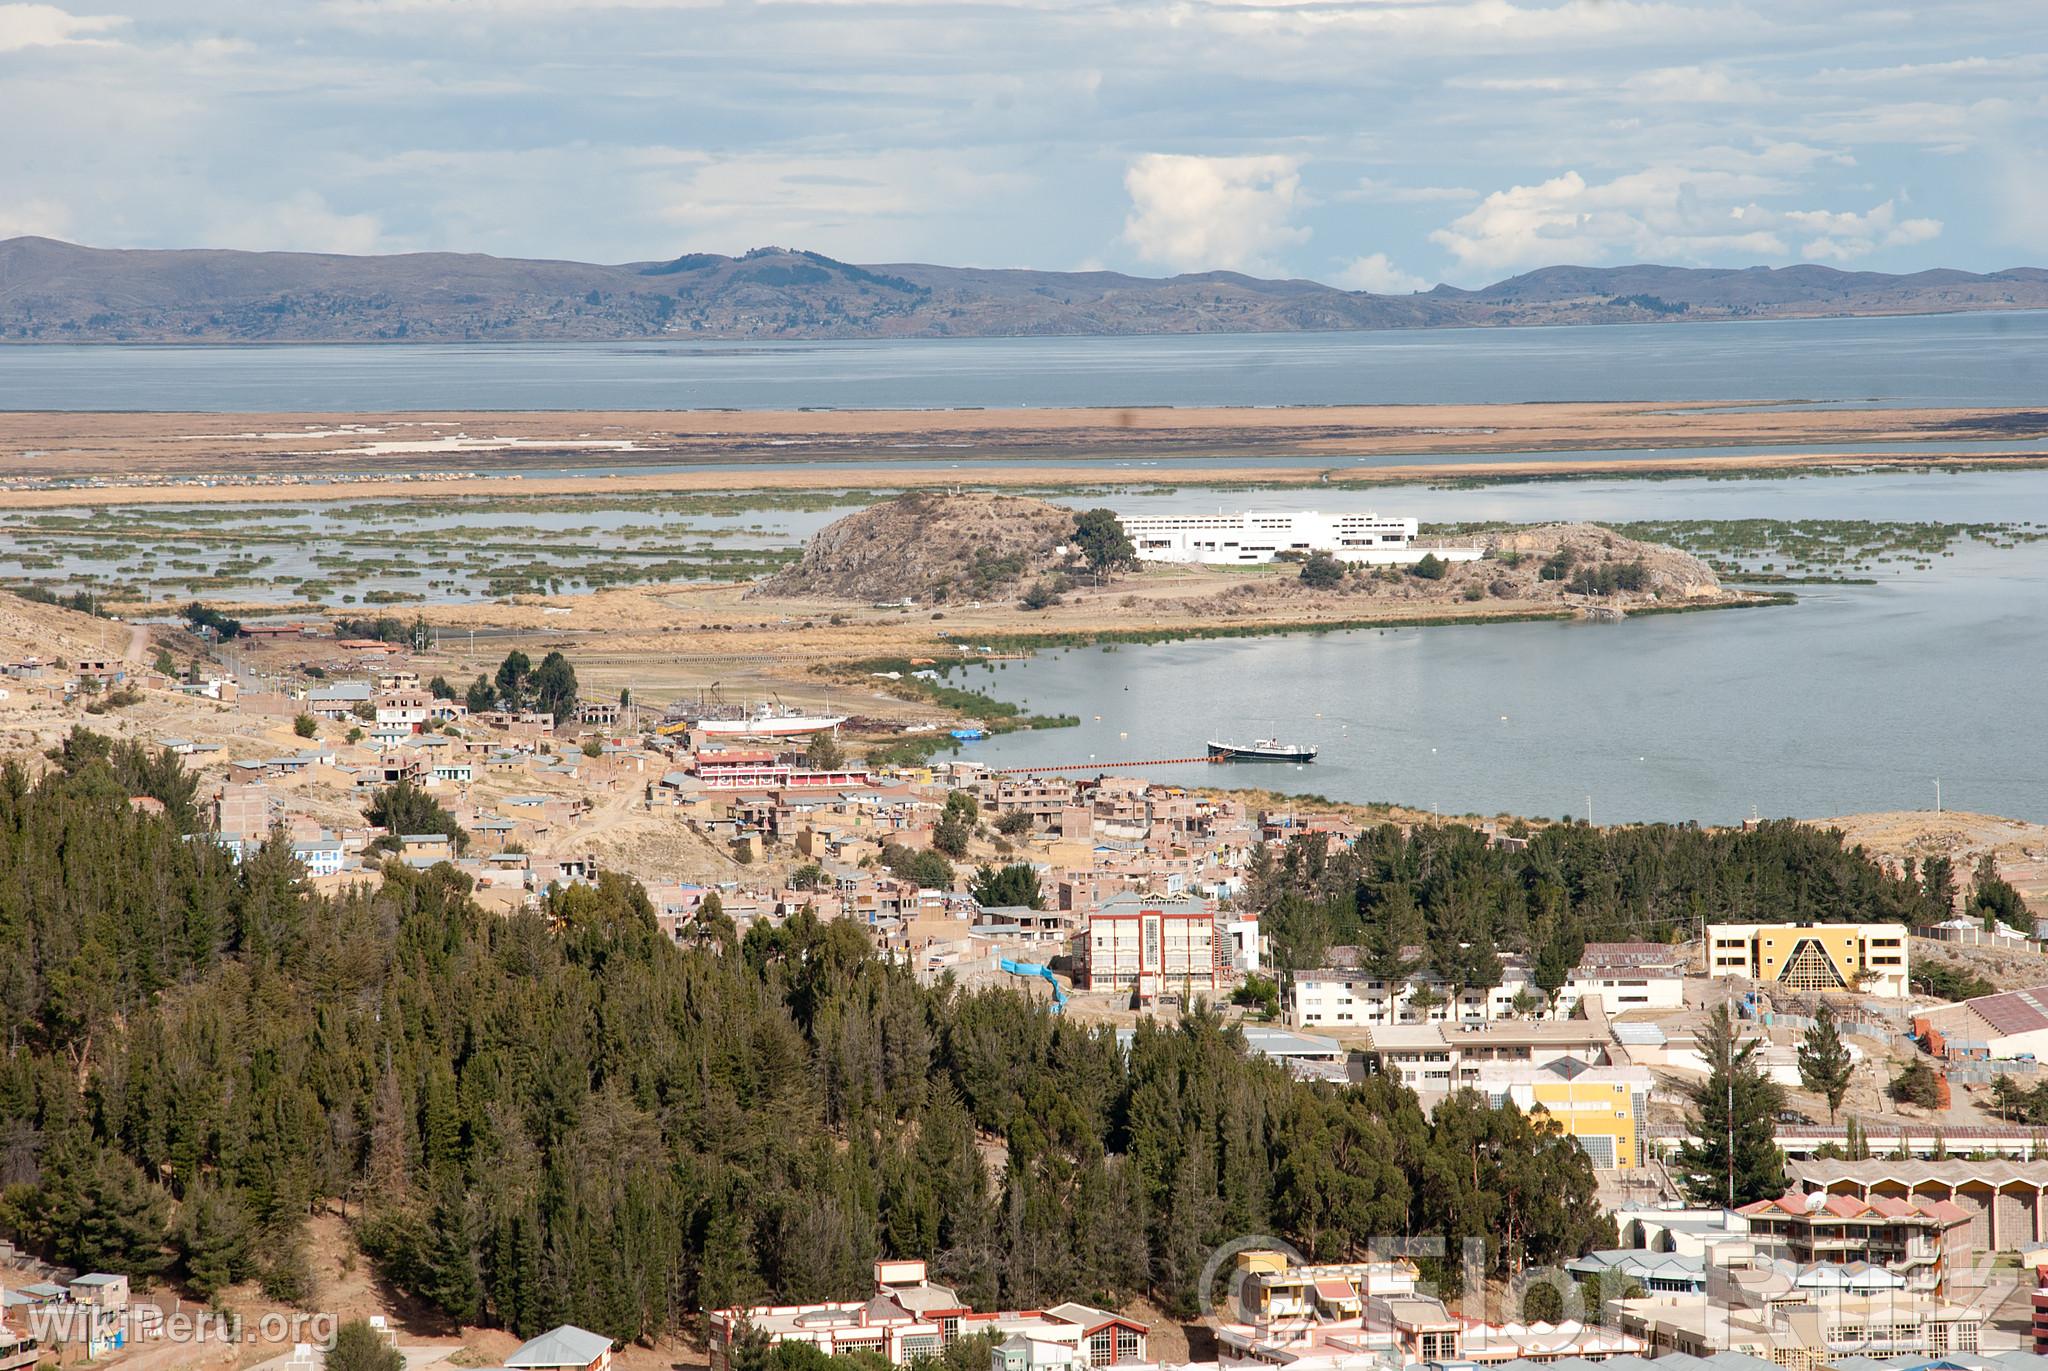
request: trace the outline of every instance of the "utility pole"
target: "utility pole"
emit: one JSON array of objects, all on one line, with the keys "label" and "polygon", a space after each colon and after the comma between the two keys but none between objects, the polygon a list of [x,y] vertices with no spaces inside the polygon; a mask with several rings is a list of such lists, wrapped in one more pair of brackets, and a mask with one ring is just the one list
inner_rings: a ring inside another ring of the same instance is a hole
[{"label": "utility pole", "polygon": [[[1735,1207],[1735,1164],[1733,1148],[1733,1100],[1734,1096],[1733,1045],[1732,1039],[1728,1046],[1730,1058],[1725,1067],[1727,1094],[1725,1122],[1726,1134],[1727,1205],[1731,1212]],[[1734,1016],[1732,1002],[1729,1008],[1732,1032]]]}]

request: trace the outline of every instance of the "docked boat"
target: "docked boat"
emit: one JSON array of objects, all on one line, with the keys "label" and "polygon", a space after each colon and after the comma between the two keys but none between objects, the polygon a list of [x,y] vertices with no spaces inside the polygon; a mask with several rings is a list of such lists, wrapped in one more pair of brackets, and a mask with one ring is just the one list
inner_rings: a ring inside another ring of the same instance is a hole
[{"label": "docked boat", "polygon": [[846,716],[799,709],[777,700],[760,702],[751,706],[728,704],[714,697],[708,701],[701,699],[693,705],[679,702],[670,705],[666,721],[659,730],[663,735],[694,731],[707,736],[730,737],[783,738],[802,737],[835,729],[846,722]]},{"label": "docked boat", "polygon": [[846,722],[846,716],[813,713],[792,707],[762,703],[749,712],[726,716],[704,715],[694,721],[694,729],[708,736],[744,736],[770,738],[806,736],[835,729]]},{"label": "docked boat", "polygon": [[1318,747],[1287,743],[1271,739],[1261,739],[1248,746],[1210,740],[1207,745],[1209,760],[1213,762],[1260,762],[1305,763],[1314,761],[1319,751]]}]

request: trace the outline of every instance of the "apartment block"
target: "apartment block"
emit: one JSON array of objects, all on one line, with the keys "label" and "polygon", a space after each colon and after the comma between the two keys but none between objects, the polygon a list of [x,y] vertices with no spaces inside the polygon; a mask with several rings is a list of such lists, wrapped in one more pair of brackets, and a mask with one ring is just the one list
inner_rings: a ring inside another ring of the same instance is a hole
[{"label": "apartment block", "polygon": [[[1095,990],[1130,990],[1146,998],[1187,989],[1214,990],[1220,982],[1216,914],[1200,899],[1158,900],[1120,895],[1089,916],[1080,944],[1080,988]],[[1226,971],[1230,961],[1226,949],[1221,960]]]}]

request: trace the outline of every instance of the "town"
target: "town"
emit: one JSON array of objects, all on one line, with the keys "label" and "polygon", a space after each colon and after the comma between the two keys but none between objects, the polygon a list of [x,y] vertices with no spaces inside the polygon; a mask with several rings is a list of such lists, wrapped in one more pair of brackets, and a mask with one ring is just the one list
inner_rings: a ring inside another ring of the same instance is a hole
[{"label": "town", "polygon": [[[244,868],[283,860],[301,890],[341,897],[414,873],[448,872],[494,917],[573,919],[577,893],[634,883],[660,939],[730,957],[798,927],[840,926],[921,986],[1022,995],[1060,1023],[1109,1035],[1127,1055],[1141,1032],[1221,1014],[1241,1051],[1307,1087],[1343,1091],[1375,1081],[1411,1092],[1425,1115],[1460,1097],[1537,1121],[1582,1159],[1613,1236],[1568,1257],[1546,1283],[1489,1276],[1446,1290],[1442,1254],[1419,1261],[1403,1232],[1349,1234],[1334,1257],[1255,1245],[1226,1254],[1227,1298],[1194,1322],[1096,1305],[1087,1286],[1037,1307],[985,1307],[931,1276],[932,1253],[883,1253],[868,1293],[841,1300],[705,1307],[685,1323],[715,1371],[791,1366],[779,1349],[1015,1371],[1274,1365],[1313,1371],[1713,1356],[1716,1367],[2004,1366],[2025,1347],[2048,1352],[2048,1156],[2034,1071],[2048,1034],[2048,960],[2011,878],[2031,887],[2043,873],[2023,861],[1979,868],[1969,885],[1886,858],[1883,879],[1940,892],[1917,921],[1676,923],[1659,939],[1526,941],[1527,951],[1405,940],[1391,919],[1357,945],[1303,925],[1316,873],[1363,853],[1450,841],[1511,863],[1577,826],[1504,819],[1457,820],[1152,783],[1134,772],[991,768],[962,753],[880,761],[856,757],[837,735],[847,718],[815,709],[585,698],[566,657],[510,651],[496,671],[453,686],[428,634],[365,637],[309,620],[231,624],[198,612],[155,631],[158,659],[21,657],[4,665],[11,718],[46,735],[65,768],[125,746],[136,814],[167,820]],[[10,1248],[1,1369],[152,1356],[168,1343],[162,1290],[131,1272],[77,1272]],[[1761,1123],[1766,1179],[1736,1182],[1731,1119],[1728,1194],[1699,1160],[1717,1144],[1700,1106],[1731,1074],[1748,1073],[1777,1103]],[[565,1325],[503,1353],[505,1367],[603,1369],[639,1335]],[[402,1349],[409,1365],[429,1365],[454,1349],[434,1341]],[[375,1344],[397,1349],[400,1332],[378,1313]],[[1965,967],[2008,966],[1995,986]]]}]

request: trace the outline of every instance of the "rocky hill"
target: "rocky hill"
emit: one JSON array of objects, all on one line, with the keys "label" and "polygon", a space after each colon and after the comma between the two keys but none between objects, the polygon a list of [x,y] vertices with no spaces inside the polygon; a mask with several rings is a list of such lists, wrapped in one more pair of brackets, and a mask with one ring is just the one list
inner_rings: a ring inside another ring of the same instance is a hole
[{"label": "rocky hill", "polygon": [[1075,528],[1076,511],[1035,499],[1001,494],[917,492],[892,499],[837,520],[812,537],[800,561],[757,586],[751,594],[877,603],[907,600],[931,604],[1014,596],[1027,584],[1063,570],[1069,560],[1064,548]]},{"label": "rocky hill", "polygon": [[1648,265],[1613,268],[1552,267],[1471,291],[1444,286],[1416,295],[1377,296],[1301,280],[1265,280],[1225,271],[1146,279],[1117,273],[966,269],[923,264],[854,265],[805,251],[766,247],[737,257],[695,252],[664,261],[606,264],[440,253],[364,256],[212,250],[103,250],[31,236],[0,241],[0,341],[28,342],[462,341],[998,336],[1340,330],[1927,312],[2048,307],[2048,272],[2026,267],[1984,275],[1944,270],[1897,276],[1805,265],[1780,269],[1694,270]]},{"label": "rocky hill", "polygon": [[[1587,568],[1597,577],[1603,568],[1641,568],[1641,583],[1624,589],[1625,593],[1661,599],[1709,598],[1721,594],[1721,582],[1704,560],[1666,545],[1632,540],[1596,524],[1572,523],[1534,526],[1489,533],[1480,540],[1491,556],[1479,565],[1492,578],[1507,578],[1520,594],[1541,599],[1569,593],[1574,575]],[[1554,566],[1558,574],[1545,576],[1548,566]]]}]

